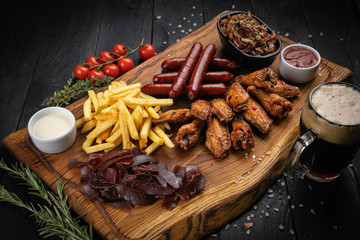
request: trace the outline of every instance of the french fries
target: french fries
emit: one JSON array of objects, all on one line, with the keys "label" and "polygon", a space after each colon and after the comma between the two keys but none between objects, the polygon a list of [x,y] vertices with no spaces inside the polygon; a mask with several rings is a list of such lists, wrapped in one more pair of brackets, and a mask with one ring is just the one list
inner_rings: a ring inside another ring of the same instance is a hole
[{"label": "french fries", "polygon": [[88,99],[84,102],[83,109],[84,117],[77,119],[77,127],[81,129],[81,133],[87,133],[86,139],[83,144],[83,149],[87,154],[101,151],[108,152],[121,145],[123,149],[128,149],[138,145],[139,149],[144,149],[148,155],[155,151],[159,146],[165,145],[171,148],[175,146],[165,132],[166,130],[170,130],[170,126],[161,124],[153,126],[152,121],[153,118],[159,118],[158,113],[162,106],[170,106],[174,103],[172,99],[159,99],[141,92],[141,83],[127,85],[124,81],[117,82],[115,81],[109,85],[107,90],[98,92],[88,91]]}]

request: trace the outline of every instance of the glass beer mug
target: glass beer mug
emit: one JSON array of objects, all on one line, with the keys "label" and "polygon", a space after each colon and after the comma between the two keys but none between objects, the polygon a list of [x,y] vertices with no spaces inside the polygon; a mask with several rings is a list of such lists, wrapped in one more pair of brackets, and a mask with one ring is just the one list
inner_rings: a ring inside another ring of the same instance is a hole
[{"label": "glass beer mug", "polygon": [[337,178],[342,170],[348,165],[359,151],[360,135],[360,88],[348,83],[340,82],[329,82],[318,85],[310,92],[302,109],[300,124],[301,137],[296,141],[291,150],[286,161],[285,172],[294,177],[302,177],[306,176],[311,179],[316,181],[323,182],[331,181]]}]

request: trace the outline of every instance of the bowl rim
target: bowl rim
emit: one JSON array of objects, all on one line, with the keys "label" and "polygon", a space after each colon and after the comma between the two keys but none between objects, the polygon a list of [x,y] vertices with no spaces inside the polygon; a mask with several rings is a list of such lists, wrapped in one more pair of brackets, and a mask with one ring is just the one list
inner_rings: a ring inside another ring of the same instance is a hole
[{"label": "bowl rim", "polygon": [[[46,107],[34,113],[28,122],[28,126],[27,127],[29,134],[31,138],[38,142],[45,143],[53,143],[63,139],[72,133],[73,129],[76,129],[76,120],[74,116],[71,111],[65,108],[61,107]],[[66,132],[59,136],[54,138],[51,138],[47,139],[39,137],[34,133],[33,129],[34,125],[38,119],[39,120],[42,117],[52,113],[61,113],[67,116],[71,122],[71,126],[70,127]]]},{"label": "bowl rim", "polygon": [[[235,45],[234,45],[232,41],[231,41],[226,37],[221,29],[220,25],[220,21],[229,15],[232,16],[232,15],[241,14],[248,14],[249,10],[248,12],[239,10],[235,10],[237,11],[229,11],[224,13],[220,15],[217,21],[217,27],[218,31],[222,36],[222,37],[226,39],[226,41],[230,43],[235,49],[243,55],[250,58],[266,59],[278,55],[281,50],[282,46],[282,42],[280,38],[278,36],[277,40],[278,44],[279,45],[277,50],[272,53],[270,53],[266,55],[251,55],[244,52]],[[269,31],[275,31],[271,28],[264,22],[256,16],[250,12],[250,13],[252,16],[253,17],[262,24],[266,26]]]},{"label": "bowl rim", "polygon": [[[286,46],[281,52],[280,57],[283,63],[284,64],[288,67],[295,70],[301,70],[299,71],[306,70],[312,70],[318,68],[321,62],[321,56],[319,52],[314,48],[308,45],[300,43],[296,43]],[[308,67],[304,67],[302,68],[294,66],[287,62],[284,58],[284,53],[289,49],[295,47],[301,47],[309,50],[313,52],[318,57],[318,61],[317,62],[314,66]]]}]

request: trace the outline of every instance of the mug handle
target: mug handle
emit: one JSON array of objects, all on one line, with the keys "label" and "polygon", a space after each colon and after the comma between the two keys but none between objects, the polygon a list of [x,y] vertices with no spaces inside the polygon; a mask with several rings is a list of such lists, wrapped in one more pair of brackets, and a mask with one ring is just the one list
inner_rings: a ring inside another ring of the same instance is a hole
[{"label": "mug handle", "polygon": [[300,137],[297,140],[290,151],[288,156],[286,160],[285,173],[289,175],[290,177],[295,178],[304,178],[305,175],[309,173],[309,170],[307,166],[299,162],[300,157],[303,152],[307,146],[308,147],[311,143],[313,143],[316,138],[316,134],[313,131],[309,130]]}]

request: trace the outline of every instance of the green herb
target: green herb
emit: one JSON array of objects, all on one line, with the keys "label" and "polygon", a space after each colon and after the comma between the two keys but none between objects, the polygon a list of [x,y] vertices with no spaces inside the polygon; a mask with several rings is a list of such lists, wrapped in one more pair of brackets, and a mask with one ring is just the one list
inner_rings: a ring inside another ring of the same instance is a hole
[{"label": "green herb", "polygon": [[65,184],[62,183],[61,179],[58,180],[56,186],[58,195],[47,189],[44,185],[39,177],[26,166],[19,164],[12,165],[12,168],[7,166],[3,160],[0,161],[0,168],[6,170],[15,178],[24,180],[30,191],[29,194],[35,195],[44,199],[48,202],[49,206],[39,204],[35,206],[31,203],[24,203],[17,195],[6,190],[3,185],[0,185],[0,201],[4,201],[26,209],[32,213],[31,215],[35,218],[39,227],[38,234],[44,238],[55,236],[62,238],[60,239],[73,240],[89,240],[93,239],[93,235],[92,224],[89,225],[89,229],[85,226],[80,226],[80,216],[76,218],[73,218],[70,211],[70,207],[67,203],[67,195],[63,195],[63,189]]},{"label": "green herb", "polygon": [[43,103],[44,105],[49,106],[61,106],[70,104],[71,100],[76,98],[79,94],[86,92],[90,90],[102,90],[102,88],[110,84],[114,79],[114,78],[106,76],[100,79],[96,79],[91,81],[87,79],[83,80],[78,80],[73,76],[67,81],[67,85],[61,90],[55,92],[53,96],[53,97],[46,98]]}]

